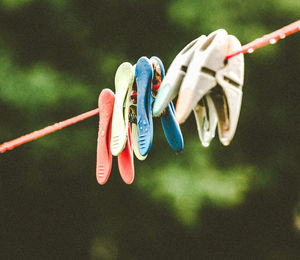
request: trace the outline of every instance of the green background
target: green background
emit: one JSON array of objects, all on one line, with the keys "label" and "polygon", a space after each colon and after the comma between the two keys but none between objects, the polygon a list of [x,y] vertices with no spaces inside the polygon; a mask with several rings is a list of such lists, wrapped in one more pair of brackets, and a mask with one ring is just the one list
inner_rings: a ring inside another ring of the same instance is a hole
[{"label": "green background", "polygon": [[[135,160],[136,178],[131,186],[124,184],[119,176],[116,159],[108,182],[103,186],[98,185],[95,177],[96,145],[98,122],[97,116],[53,134],[0,155],[0,259],[139,259],[300,259],[300,199],[299,154],[300,105],[299,70],[300,51],[299,33],[280,41],[275,45],[265,47],[245,56],[245,78],[243,104],[236,136],[229,147],[223,147],[216,137],[208,148],[201,147],[193,115],[181,126],[186,146],[182,153],[176,155],[167,144],[159,120],[155,120],[153,146],[146,161]],[[194,38],[221,28],[238,37],[243,44],[299,19],[300,4],[299,0],[254,0],[250,1],[190,0],[147,0],[143,1],[99,0],[43,0],[1,0],[0,5],[0,143],[4,142],[51,124],[96,108],[99,93],[104,88],[114,89],[114,75],[117,68],[124,60],[135,64],[139,57],[156,55],[161,58],[167,68],[180,50]]]}]

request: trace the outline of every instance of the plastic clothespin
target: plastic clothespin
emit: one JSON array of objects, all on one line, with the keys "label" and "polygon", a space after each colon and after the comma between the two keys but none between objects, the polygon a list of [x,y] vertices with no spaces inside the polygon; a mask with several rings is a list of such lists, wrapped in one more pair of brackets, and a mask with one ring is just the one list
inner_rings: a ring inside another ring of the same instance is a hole
[{"label": "plastic clothespin", "polygon": [[242,95],[242,88],[244,76],[244,61],[243,54],[240,54],[227,61],[225,57],[232,52],[241,48],[241,44],[237,38],[227,34],[226,30],[220,29],[210,34],[202,45],[198,47],[195,51],[180,89],[176,109],[176,116],[179,123],[183,123],[191,112],[197,105],[205,95],[209,94],[214,105],[218,120],[218,128],[220,141],[225,145],[228,145],[232,139],[236,130],[241,107]]},{"label": "plastic clothespin", "polygon": [[115,75],[115,87],[116,91],[115,98],[115,103],[113,112],[112,125],[111,147],[112,155],[117,156],[122,152],[125,147],[127,139],[128,133],[128,122],[129,122],[128,118],[130,102],[130,95],[132,87],[134,80],[134,73],[133,66],[128,62],[123,62],[118,68]]},{"label": "plastic clothespin", "polygon": [[137,88],[137,115],[138,137],[138,145],[140,154],[143,156],[147,155],[152,145],[153,137],[153,131],[152,108],[152,104],[154,100],[152,96],[152,88],[153,70],[152,65],[150,61],[147,57],[141,57],[136,64],[135,73]]},{"label": "plastic clothespin", "polygon": [[[150,60],[146,57],[141,57],[138,61],[136,65],[137,98],[137,114],[138,136],[139,153],[143,156],[147,155],[151,147],[153,138],[152,104],[155,98],[153,95],[153,89],[160,84],[164,76],[164,68],[161,60],[157,57],[152,57]],[[179,125],[176,120],[173,104],[170,103],[161,117],[161,121],[166,138],[171,147],[177,152],[182,151],[184,145],[182,136]]]},{"label": "plastic clothespin", "polygon": [[[115,97],[113,92],[108,89],[104,89],[100,94],[98,101],[99,113],[99,127],[97,145],[97,157],[96,176],[98,183],[102,185],[106,183],[109,177],[111,171],[112,165],[112,155],[111,151],[110,146],[112,127],[112,121],[114,106]],[[128,137],[125,144],[124,148],[118,157],[118,164],[119,170],[121,177],[126,184],[131,184],[134,179],[134,164],[133,153],[131,141],[130,127],[127,121],[127,129]]]},{"label": "plastic clothespin", "polygon": [[175,58],[170,66],[164,79],[160,87],[153,106],[153,116],[159,116],[173,99],[177,96],[180,86],[185,75],[190,62],[196,48],[204,42],[207,37],[203,35],[198,38],[192,41],[180,51]]},{"label": "plastic clothespin", "polygon": [[[184,147],[184,143],[180,127],[176,119],[174,106],[173,105],[172,100],[167,106],[167,107],[160,117],[162,126],[167,140],[172,149],[178,152],[182,151]],[[156,87],[154,86],[159,86],[163,80],[165,75],[164,67],[162,61],[157,57],[153,56],[150,60],[152,64],[154,73],[152,85],[152,94],[156,91]],[[160,87],[157,87],[159,92]],[[154,97],[155,99],[155,94]]]},{"label": "plastic clothespin", "polygon": [[130,96],[132,87],[134,80],[134,70],[132,65],[128,62],[123,62],[118,68],[115,75],[115,87],[116,91],[114,108],[113,112],[112,123],[111,147],[112,155],[118,156],[118,161],[119,171],[122,178],[125,183],[131,184],[134,178],[134,173],[133,154],[130,131],[129,120],[129,116]]},{"label": "plastic clothespin", "polygon": [[112,117],[115,98],[114,93],[109,89],[103,89],[100,94],[98,99],[99,117],[99,126],[97,144],[97,159],[96,172],[96,176],[98,183],[102,185],[105,184],[109,177],[111,171],[112,165],[112,156],[110,148],[111,125],[111,121]]}]

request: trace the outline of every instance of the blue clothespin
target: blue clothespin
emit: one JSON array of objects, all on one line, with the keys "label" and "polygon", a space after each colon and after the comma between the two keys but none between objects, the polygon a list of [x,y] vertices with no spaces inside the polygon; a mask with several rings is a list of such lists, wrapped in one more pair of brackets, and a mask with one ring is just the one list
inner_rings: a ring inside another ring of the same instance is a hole
[{"label": "blue clothespin", "polygon": [[[147,155],[151,147],[153,138],[152,105],[154,101],[154,97],[152,95],[152,84],[160,84],[165,74],[163,65],[161,61],[158,57],[152,57],[150,60],[146,57],[141,57],[136,64],[136,68],[137,98],[137,114],[138,136],[139,151],[143,156]],[[170,103],[161,116],[161,121],[166,138],[171,147],[177,152],[182,151],[184,145],[182,136],[179,125],[176,120],[173,103]]]},{"label": "blue clothespin", "polygon": [[153,131],[152,108],[152,104],[154,100],[152,96],[152,86],[153,72],[152,65],[150,61],[147,57],[141,57],[136,64],[136,68],[135,72],[137,87],[137,115],[138,137],[138,143],[140,154],[143,156],[147,155],[152,145],[153,137]]},{"label": "blue clothespin", "polygon": [[[184,143],[182,134],[180,128],[180,127],[176,119],[174,106],[172,102],[172,100],[168,105],[165,110],[161,115],[160,120],[161,118],[161,123],[163,127],[164,133],[171,148],[177,152],[178,152],[182,151],[184,147]],[[164,79],[165,73],[164,67],[162,62],[159,58],[154,56],[155,57],[151,57],[152,64],[155,66],[158,64],[161,75],[159,84]],[[158,69],[153,70],[157,72]],[[154,84],[156,83],[155,81]]]}]

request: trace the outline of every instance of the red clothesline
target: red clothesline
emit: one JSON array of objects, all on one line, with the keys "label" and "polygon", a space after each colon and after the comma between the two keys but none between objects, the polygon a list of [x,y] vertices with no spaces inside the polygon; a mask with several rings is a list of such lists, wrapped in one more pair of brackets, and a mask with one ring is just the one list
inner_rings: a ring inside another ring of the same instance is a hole
[{"label": "red clothesline", "polygon": [[[3,153],[14,148],[23,144],[34,140],[59,130],[63,128],[79,122],[95,115],[99,114],[99,110],[98,108],[82,114],[71,118],[66,120],[46,127],[18,138],[8,142],[6,142],[0,145],[0,153]],[[298,32],[300,29],[300,20],[299,20],[291,24],[273,32],[255,40],[243,46],[242,49],[227,56],[226,55],[226,59],[229,59],[241,53],[252,53],[256,49],[264,46],[268,44],[275,44],[279,39],[283,39],[287,36],[294,33]]]},{"label": "red clothesline", "polygon": [[243,46],[242,45],[242,49],[227,56],[226,55],[226,59],[229,59],[241,53],[253,53],[255,49],[260,48],[266,45],[271,44],[275,44],[278,40],[283,39],[287,36],[294,33],[298,32],[300,29],[300,20],[297,21],[288,25],[269,34],[265,35],[260,38],[256,39],[253,41]]},{"label": "red clothesline", "polygon": [[99,113],[99,109],[98,108],[82,114],[71,118],[61,122],[48,126],[44,128],[31,133],[18,138],[8,142],[6,142],[0,145],[0,153],[3,153],[8,150],[12,150],[14,148],[23,144],[34,140],[54,132],[63,128],[79,122],[93,116],[98,114]]}]

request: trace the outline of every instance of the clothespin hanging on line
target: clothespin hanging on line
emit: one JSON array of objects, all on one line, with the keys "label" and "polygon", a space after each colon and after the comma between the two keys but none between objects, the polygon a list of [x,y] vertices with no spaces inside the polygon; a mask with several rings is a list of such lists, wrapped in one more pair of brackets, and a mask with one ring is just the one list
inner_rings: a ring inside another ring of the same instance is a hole
[{"label": "clothespin hanging on line", "polygon": [[[110,143],[111,143],[112,121],[114,107],[115,97],[113,92],[108,89],[105,89],[100,93],[98,101],[99,111],[99,127],[97,143],[97,158],[96,177],[99,184],[105,184],[109,177],[111,171],[112,165],[112,155]],[[133,154],[131,142],[131,136],[130,129],[127,122],[127,130],[128,136],[124,148],[118,156],[118,165],[120,174],[123,180],[127,184],[131,184],[134,179],[134,169]]]},{"label": "clothespin hanging on line", "polygon": [[[229,145],[235,133],[240,113],[242,98],[242,88],[244,76],[244,58],[242,53],[228,60],[225,59],[228,54],[236,50],[241,48],[241,44],[237,38],[227,34],[226,30],[220,29],[210,34],[204,43],[195,50],[179,92],[176,109],[177,119],[179,123],[183,123],[191,112],[202,99],[205,95],[209,94],[210,98],[214,105],[218,120],[218,124],[219,138],[223,145]],[[206,131],[205,128],[200,128],[200,133],[202,130]],[[202,107],[202,109],[207,109],[207,107]]]},{"label": "clothespin hanging on line", "polygon": [[154,112],[157,116],[163,110],[166,102],[173,98],[179,93],[177,102],[176,113],[176,117],[179,123],[183,123],[193,109],[195,116],[200,139],[204,146],[208,146],[211,140],[215,135],[215,130],[218,123],[220,140],[225,145],[229,144],[235,132],[241,106],[242,89],[244,69],[243,57],[242,54],[234,57],[229,61],[225,60],[225,56],[241,47],[239,41],[233,36],[228,36],[227,32],[221,29],[211,34],[207,37],[203,35],[190,43],[176,56],[170,67],[159,91],[154,106]]},{"label": "clothespin hanging on line", "polygon": [[[114,109],[114,95],[112,91],[106,89],[101,92],[99,99],[99,107],[87,112],[43,128],[0,145],[0,154],[16,147],[49,134],[98,114],[100,115],[97,151],[97,179],[100,184],[104,184],[109,176],[112,164],[112,153],[118,156],[118,163],[121,176],[126,183],[131,184],[134,178],[134,172],[132,144],[137,157],[141,160],[145,159],[152,144],[153,132],[153,124],[149,124],[152,135],[147,137],[150,141],[144,152],[143,131],[139,131],[139,127],[143,126],[145,118],[152,123],[152,116],[161,116],[162,125],[169,144],[176,151],[183,150],[183,141],[179,126],[175,118],[175,111],[171,100],[179,93],[176,110],[179,123],[183,123],[193,109],[195,115],[199,136],[203,145],[207,146],[215,134],[217,124],[221,142],[225,145],[229,144],[235,133],[239,116],[242,98],[242,89],[244,74],[244,61],[242,53],[251,53],[256,49],[269,44],[273,44],[291,34],[298,32],[300,28],[300,20],[299,20],[249,43],[242,47],[238,39],[221,29],[207,36],[201,36],[186,46],[176,57],[172,63],[165,78],[162,62],[155,56],[149,60],[145,57],[140,58],[140,68],[134,67],[130,64],[122,64],[116,74],[116,104]],[[142,94],[138,99],[137,82],[139,77]],[[152,109],[153,97],[159,89]],[[138,122],[138,110],[143,114]],[[110,147],[111,130],[114,138]],[[132,127],[128,127],[128,118]]]},{"label": "clothespin hanging on line", "polygon": [[[181,132],[180,127],[176,119],[175,110],[174,106],[171,100],[168,105],[160,117],[162,126],[167,140],[172,149],[177,152],[181,152],[184,148],[184,144],[183,137]],[[156,99],[156,95],[165,76],[165,72],[164,67],[162,62],[159,58],[154,56],[150,60],[154,69],[154,77],[152,87],[152,96]],[[152,113],[153,116],[153,110]]]},{"label": "clothespin hanging on line", "polygon": [[[136,65],[137,98],[137,114],[138,134],[139,138],[138,140],[140,153],[143,155],[147,155],[152,145],[153,135],[152,105],[157,91],[164,76],[164,68],[161,60],[157,57],[152,57],[150,60],[146,57],[141,57],[138,61]],[[172,149],[178,152],[183,150],[183,139],[179,125],[176,120],[173,104],[171,103],[160,117],[164,132],[168,142]]]},{"label": "clothespin hanging on line", "polygon": [[[134,178],[134,171],[132,145],[138,159],[144,160],[147,156],[148,152],[144,155],[142,153],[145,146],[141,146],[139,142],[139,137],[153,138],[152,105],[154,98],[152,95],[153,85],[159,85],[164,75],[164,69],[162,63],[158,57],[152,57],[149,61],[146,57],[142,57],[138,62],[138,66],[133,67],[130,63],[126,62],[122,63],[118,68],[115,77],[115,82],[116,94],[114,95],[112,91],[106,89],[102,91],[99,97],[99,127],[97,153],[97,179],[100,184],[104,184],[108,179],[112,165],[112,155],[118,156],[118,163],[120,174],[125,183],[130,184]],[[174,107],[169,105],[167,111],[161,118],[161,120],[165,134],[169,143],[174,150],[179,151],[183,149],[183,140],[178,123],[175,118]],[[149,119],[148,130],[139,132],[139,126],[145,130],[145,121]],[[145,77],[138,77],[135,82],[135,71],[138,71],[137,75],[142,75]],[[145,68],[151,68],[150,73],[145,73]],[[139,94],[135,95],[136,88],[141,90]],[[133,68],[140,66],[142,67],[136,70]],[[148,148],[149,152],[152,143],[151,142]],[[139,117],[138,110],[141,114]]]}]

